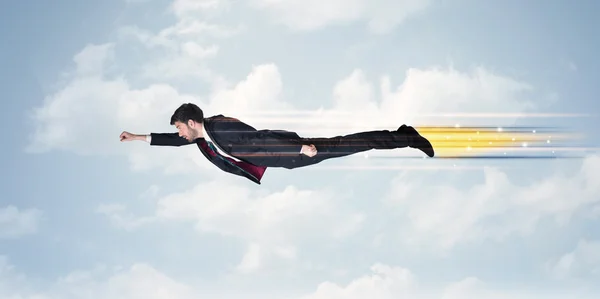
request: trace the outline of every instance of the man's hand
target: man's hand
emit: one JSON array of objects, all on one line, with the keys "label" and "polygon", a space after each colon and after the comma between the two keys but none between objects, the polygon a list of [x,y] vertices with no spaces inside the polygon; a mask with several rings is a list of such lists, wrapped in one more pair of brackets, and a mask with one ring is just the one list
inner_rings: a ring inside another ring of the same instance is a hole
[{"label": "man's hand", "polygon": [[125,141],[140,140],[144,140],[145,136],[143,135],[139,135],[130,133],[126,131],[125,131],[120,134],[120,140],[121,142]]},{"label": "man's hand", "polygon": [[317,150],[315,146],[311,144],[312,145],[302,145],[301,153],[310,157],[312,157],[316,155],[317,154]]}]

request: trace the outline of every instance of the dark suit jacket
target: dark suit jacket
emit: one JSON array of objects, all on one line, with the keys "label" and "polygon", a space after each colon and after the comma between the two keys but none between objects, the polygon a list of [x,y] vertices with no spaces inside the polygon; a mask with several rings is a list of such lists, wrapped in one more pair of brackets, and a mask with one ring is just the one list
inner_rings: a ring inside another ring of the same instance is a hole
[{"label": "dark suit jacket", "polygon": [[302,145],[302,139],[296,133],[282,130],[257,130],[251,126],[242,122],[236,118],[226,117],[221,114],[204,119],[204,127],[211,140],[222,150],[241,161],[236,161],[229,158],[216,155],[208,146],[205,138],[199,138],[191,142],[175,133],[151,133],[151,146],[178,146],[196,144],[207,159],[222,170],[233,174],[245,177],[260,185],[261,179],[267,167],[279,167],[292,168],[288,158],[294,158],[299,156]]}]

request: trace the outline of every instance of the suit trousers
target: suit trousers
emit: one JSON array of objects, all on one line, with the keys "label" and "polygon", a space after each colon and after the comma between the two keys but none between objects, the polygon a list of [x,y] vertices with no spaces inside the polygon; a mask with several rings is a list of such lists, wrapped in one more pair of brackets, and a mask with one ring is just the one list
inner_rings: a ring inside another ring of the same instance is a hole
[{"label": "suit trousers", "polygon": [[314,144],[317,150],[317,154],[312,157],[307,156],[303,154],[279,157],[272,167],[281,167],[290,169],[302,167],[316,164],[328,159],[342,157],[375,149],[392,149],[408,147],[410,143],[409,137],[406,133],[398,131],[380,130],[369,131],[331,137],[324,137],[302,138],[302,144],[308,145]]}]

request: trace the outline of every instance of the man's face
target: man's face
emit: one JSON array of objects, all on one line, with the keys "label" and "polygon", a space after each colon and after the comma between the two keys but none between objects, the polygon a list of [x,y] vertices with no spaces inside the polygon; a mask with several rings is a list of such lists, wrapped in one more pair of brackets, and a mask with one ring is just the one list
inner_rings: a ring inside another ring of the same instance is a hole
[{"label": "man's face", "polygon": [[178,130],[179,134],[179,136],[185,138],[189,141],[191,142],[198,138],[198,134],[197,133],[190,125],[183,123],[179,122],[175,122],[175,125]]}]

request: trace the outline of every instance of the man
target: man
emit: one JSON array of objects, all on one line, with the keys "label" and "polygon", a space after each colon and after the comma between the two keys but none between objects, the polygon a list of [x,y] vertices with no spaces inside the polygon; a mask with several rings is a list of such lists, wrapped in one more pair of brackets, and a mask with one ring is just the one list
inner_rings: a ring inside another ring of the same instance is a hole
[{"label": "man", "polygon": [[224,171],[245,177],[258,184],[262,177],[267,167],[280,167],[291,169],[316,164],[326,159],[345,156],[373,149],[391,149],[409,147],[416,148],[422,151],[430,157],[434,157],[434,151],[429,141],[420,135],[413,127],[404,125],[394,131],[385,130],[362,132],[348,135],[325,138],[303,138],[293,132],[282,130],[258,130],[234,118],[218,115],[205,118],[203,112],[196,104],[186,103],[177,108],[171,117],[170,124],[178,128],[178,133],[151,133],[147,135],[134,134],[124,131],[120,136],[120,141],[143,140],[154,146],[179,146],[195,144],[209,161]]}]

